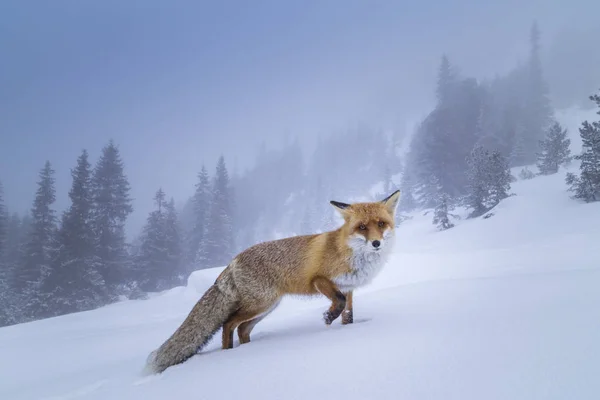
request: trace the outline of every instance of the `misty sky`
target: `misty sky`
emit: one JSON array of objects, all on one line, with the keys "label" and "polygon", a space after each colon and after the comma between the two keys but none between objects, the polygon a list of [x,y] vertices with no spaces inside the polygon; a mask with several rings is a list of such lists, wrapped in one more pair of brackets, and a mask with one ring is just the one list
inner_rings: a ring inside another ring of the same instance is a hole
[{"label": "misty sky", "polygon": [[112,137],[121,148],[136,207],[128,232],[137,232],[151,207],[153,194],[160,185],[180,203],[192,194],[196,173],[204,161],[212,172],[217,157],[223,153],[232,169],[235,160],[239,170],[250,164],[261,139],[278,146],[287,134],[298,135],[309,145],[316,137],[361,121],[390,128],[425,111],[432,100],[435,74],[441,53],[445,51],[464,73],[479,77],[514,66],[518,57],[525,58],[530,23],[537,18],[546,41],[558,28],[591,20],[598,12],[580,12],[597,2],[590,0],[567,1],[517,0],[486,2],[478,0],[436,1],[231,1],[209,2],[137,0],[88,2],[68,1],[2,1],[0,6],[0,175],[9,209],[22,213],[30,210],[38,171],[49,158],[57,172],[57,209],[68,206],[69,172],[81,150],[87,148],[94,164],[102,147]]}]

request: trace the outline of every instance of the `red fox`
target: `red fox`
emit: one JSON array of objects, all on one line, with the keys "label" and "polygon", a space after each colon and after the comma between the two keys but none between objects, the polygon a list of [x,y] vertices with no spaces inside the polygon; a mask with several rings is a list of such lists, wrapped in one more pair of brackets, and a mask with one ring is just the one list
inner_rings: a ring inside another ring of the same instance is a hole
[{"label": "red fox", "polygon": [[233,335],[236,327],[240,344],[250,343],[250,334],[255,325],[275,309],[284,295],[325,295],[332,303],[323,316],[328,326],[342,314],[341,324],[353,323],[352,293],[354,289],[370,283],[386,263],[392,249],[395,225],[394,220],[400,192],[396,191],[382,201],[347,204],[335,201],[329,202],[343,216],[344,224],[335,230],[318,234],[297,236],[256,244],[238,254],[217,278],[213,285],[206,291],[177,330],[157,349],[147,357],[145,373],[159,373],[171,366],[185,361],[203,348],[222,326],[222,349],[233,348]]}]

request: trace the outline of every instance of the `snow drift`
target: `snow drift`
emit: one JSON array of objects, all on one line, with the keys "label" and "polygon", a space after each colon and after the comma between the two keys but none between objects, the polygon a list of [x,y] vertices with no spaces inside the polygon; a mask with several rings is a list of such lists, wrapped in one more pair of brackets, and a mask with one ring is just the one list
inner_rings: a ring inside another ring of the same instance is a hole
[{"label": "snow drift", "polygon": [[95,310],[0,329],[0,399],[213,399],[217,398],[274,399],[334,398],[355,399],[597,399],[600,395],[600,383],[596,376],[600,368],[600,311],[600,258],[597,248],[600,237],[600,204],[582,204],[567,197],[563,171],[556,175],[513,183],[512,192],[516,193],[495,208],[493,218],[457,221],[457,227],[438,233],[431,222],[431,214],[416,213],[399,227],[394,257],[372,285],[355,293],[355,324],[342,327],[338,321],[326,328],[320,316],[329,303],[324,299],[286,299],[278,309],[255,328],[251,343],[222,352],[219,333],[204,352],[158,376],[140,377],[146,356],[172,333],[223,268],[194,272],[186,285],[153,296],[148,300],[126,301]]}]

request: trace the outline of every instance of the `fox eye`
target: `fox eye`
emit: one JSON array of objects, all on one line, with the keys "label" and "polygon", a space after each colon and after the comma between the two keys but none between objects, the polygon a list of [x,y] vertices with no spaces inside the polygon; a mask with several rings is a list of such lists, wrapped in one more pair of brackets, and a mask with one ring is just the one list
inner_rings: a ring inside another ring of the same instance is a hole
[{"label": "fox eye", "polygon": [[366,226],[364,224],[360,224],[359,227],[360,230],[366,230]]},{"label": "fox eye", "polygon": [[386,224],[382,221],[379,221],[378,224],[379,227],[382,227]]}]

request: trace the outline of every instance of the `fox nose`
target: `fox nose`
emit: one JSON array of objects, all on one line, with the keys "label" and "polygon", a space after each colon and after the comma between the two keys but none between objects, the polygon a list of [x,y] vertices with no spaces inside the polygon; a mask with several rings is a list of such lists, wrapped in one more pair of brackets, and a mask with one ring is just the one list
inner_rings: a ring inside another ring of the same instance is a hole
[{"label": "fox nose", "polygon": [[372,242],[372,246],[376,248],[378,248],[381,244],[379,240],[375,240]]}]

